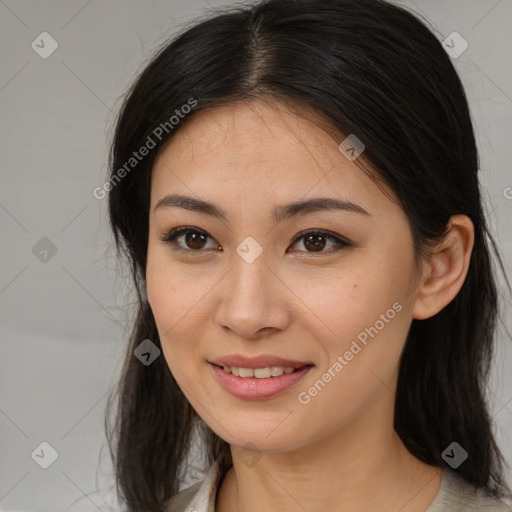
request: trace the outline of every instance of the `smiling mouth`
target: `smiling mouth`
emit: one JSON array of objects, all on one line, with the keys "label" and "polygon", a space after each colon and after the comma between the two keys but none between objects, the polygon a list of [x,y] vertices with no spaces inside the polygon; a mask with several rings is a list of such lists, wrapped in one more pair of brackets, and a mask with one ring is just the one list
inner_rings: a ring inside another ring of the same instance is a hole
[{"label": "smiling mouth", "polygon": [[300,381],[316,366],[312,364],[297,365],[297,367],[283,367],[275,366],[254,368],[234,367],[227,367],[214,363],[209,363],[212,369],[218,383],[230,394],[240,399],[254,400],[265,399],[278,395],[294,386]]},{"label": "smiling mouth", "polygon": [[307,364],[303,366],[299,367],[270,366],[257,368],[248,368],[233,366],[223,366],[212,363],[215,366],[223,369],[226,373],[231,374],[237,377],[248,378],[265,379],[275,377],[279,377],[284,374],[294,373],[303,368],[314,366],[311,364]]}]

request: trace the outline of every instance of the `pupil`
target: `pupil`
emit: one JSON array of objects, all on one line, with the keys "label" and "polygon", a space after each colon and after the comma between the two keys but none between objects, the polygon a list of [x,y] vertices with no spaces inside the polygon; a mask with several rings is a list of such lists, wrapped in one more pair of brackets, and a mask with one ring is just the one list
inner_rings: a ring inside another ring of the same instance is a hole
[{"label": "pupil", "polygon": [[305,240],[305,245],[308,249],[312,248],[307,245],[311,243],[311,245],[314,250],[318,249],[320,250],[324,248],[325,246],[325,238],[321,235],[309,235]]},{"label": "pupil", "polygon": [[[197,233],[190,233],[186,235],[186,241],[187,245],[193,249],[201,249],[204,245],[205,241],[205,237],[203,234]],[[201,236],[203,240],[199,240]]]}]

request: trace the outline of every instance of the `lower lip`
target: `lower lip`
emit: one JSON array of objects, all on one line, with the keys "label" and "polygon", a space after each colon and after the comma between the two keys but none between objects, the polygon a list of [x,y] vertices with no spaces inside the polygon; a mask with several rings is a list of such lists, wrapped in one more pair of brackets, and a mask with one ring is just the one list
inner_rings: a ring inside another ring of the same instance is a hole
[{"label": "lower lip", "polygon": [[314,366],[305,366],[289,374],[284,373],[280,376],[276,377],[262,378],[247,378],[239,377],[227,372],[221,367],[209,363],[223,388],[234,396],[239,398],[248,399],[261,399],[273,396],[288,389],[303,378]]}]

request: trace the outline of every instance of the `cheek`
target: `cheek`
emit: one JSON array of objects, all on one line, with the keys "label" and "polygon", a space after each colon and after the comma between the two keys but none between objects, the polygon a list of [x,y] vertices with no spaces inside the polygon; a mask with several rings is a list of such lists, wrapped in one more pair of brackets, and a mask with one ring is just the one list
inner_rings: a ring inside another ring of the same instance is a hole
[{"label": "cheek", "polygon": [[[345,375],[340,379],[347,379],[358,388],[370,377],[374,381],[377,377],[387,381],[396,364],[405,341],[410,324],[410,306],[407,295],[409,281],[408,268],[402,263],[390,267],[388,258],[387,263],[369,262],[360,261],[361,265],[357,270],[352,265],[350,273],[331,274],[330,278],[323,283],[323,287],[315,287],[307,296],[307,305],[318,317],[319,339],[323,339],[324,348],[328,359],[322,362],[324,371],[330,368],[338,375]],[[342,357],[341,366],[332,367],[338,361],[338,356]],[[320,331],[325,332],[322,338]]]},{"label": "cheek", "polygon": [[195,269],[192,265],[185,266],[170,262],[169,250],[157,248],[148,252],[148,259],[146,275],[146,281],[148,300],[163,341],[169,336],[173,336],[182,331],[198,325],[198,315],[203,315],[204,306],[201,304],[208,290],[213,284],[208,282],[213,277],[203,270],[200,274],[198,265]]},{"label": "cheek", "polygon": [[304,302],[309,309],[333,336],[342,340],[353,337],[364,328],[374,324],[379,318],[379,314],[385,314],[388,309],[392,308],[393,303],[401,301],[403,295],[401,283],[389,278],[390,273],[376,271],[374,267],[366,268],[356,268],[352,266],[349,271],[324,273],[321,279],[314,280],[316,286],[311,286],[308,291],[302,294]]},{"label": "cheek", "polygon": [[197,374],[206,363],[204,354],[201,350],[201,341],[208,338],[207,330],[211,328],[212,298],[215,286],[219,281],[218,276],[204,265],[180,264],[175,261],[170,263],[169,248],[151,247],[150,243],[146,274],[146,282],[148,301],[154,316],[164,357],[171,372],[178,383],[188,389],[195,389],[198,384]]},{"label": "cheek", "polygon": [[173,377],[186,395],[188,389],[194,388],[194,375],[196,375],[196,345],[193,338],[197,335],[192,327],[191,318],[191,313],[197,311],[192,307],[196,302],[194,291],[189,289],[182,293],[180,288],[181,284],[175,280],[175,276],[164,271],[152,273],[148,268],[147,291],[149,304],[154,316],[162,350],[162,354]]},{"label": "cheek", "polygon": [[308,418],[323,418],[332,416],[332,421],[321,428],[337,428],[340,422],[348,421],[377,396],[392,395],[392,383],[390,379],[399,362],[399,357],[406,338],[409,326],[409,314],[392,287],[385,291],[376,287],[375,279],[370,275],[351,282],[346,293],[332,293],[332,297],[324,303],[324,310],[323,320],[335,334],[324,336],[324,349],[327,357],[312,377],[307,379],[298,391],[301,395],[297,397],[300,404],[299,409],[308,414]]}]

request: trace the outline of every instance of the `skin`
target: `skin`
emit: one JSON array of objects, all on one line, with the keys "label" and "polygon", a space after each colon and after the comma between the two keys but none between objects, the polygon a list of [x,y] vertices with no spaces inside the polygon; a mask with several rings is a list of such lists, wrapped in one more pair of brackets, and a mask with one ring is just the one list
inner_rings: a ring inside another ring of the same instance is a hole
[{"label": "skin", "polygon": [[[260,102],[232,104],[200,112],[185,122],[158,156],[153,170],[147,272],[147,297],[154,314],[166,362],[184,394],[204,421],[231,446],[233,466],[222,482],[216,501],[216,512],[282,511],[425,512],[439,489],[441,470],[424,464],[409,453],[393,429],[394,400],[400,357],[412,319],[432,317],[456,296],[466,277],[474,238],[471,220],[461,215],[452,217],[448,235],[419,266],[415,264],[411,231],[404,211],[358,165],[339,152],[338,145],[344,138],[316,125],[323,120],[313,113],[297,115],[283,105]],[[292,388],[265,400],[245,400],[232,396],[220,386],[208,360],[233,353],[248,355],[270,354],[315,364],[314,368]],[[299,402],[298,393],[308,390],[366,328],[374,325],[397,302],[402,308],[307,405]],[[323,196],[347,199],[367,210],[368,215],[343,211],[322,211],[289,218],[276,224],[269,215],[276,205]],[[166,194],[183,194],[212,202],[226,211],[226,221],[177,206],[154,208]],[[303,238],[293,242],[299,232],[312,229],[327,230],[353,244],[333,253],[338,244],[325,240],[318,250]],[[191,226],[209,234],[202,247],[181,236],[172,243],[160,240],[174,227]],[[261,245],[262,253],[250,264],[238,255],[236,248],[249,235]],[[239,455],[248,452],[255,457],[248,466]],[[173,250],[178,245],[189,251]]]}]

